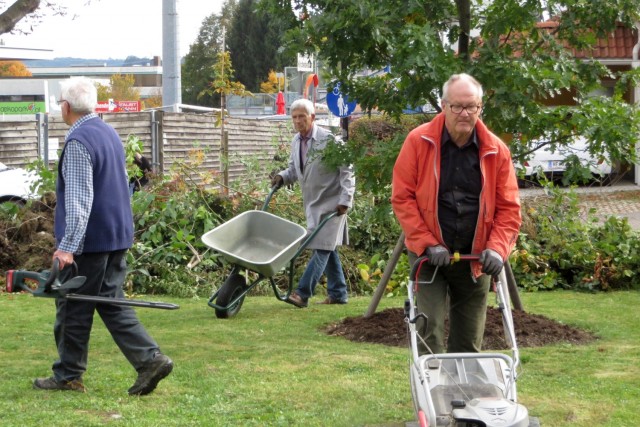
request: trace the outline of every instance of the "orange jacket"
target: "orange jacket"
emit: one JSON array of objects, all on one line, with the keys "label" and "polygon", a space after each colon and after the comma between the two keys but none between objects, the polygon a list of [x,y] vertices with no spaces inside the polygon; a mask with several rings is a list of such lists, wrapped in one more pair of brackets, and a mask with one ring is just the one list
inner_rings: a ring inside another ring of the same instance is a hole
[{"label": "orange jacket", "polygon": [[[430,122],[422,125],[411,131],[405,140],[394,167],[391,200],[394,212],[405,234],[405,245],[411,251],[419,255],[423,254],[427,247],[438,245],[445,246],[438,218],[438,194],[440,174],[441,140],[444,124],[444,114],[440,113]],[[479,214],[472,247],[472,254],[478,254],[488,248],[494,250],[505,260],[515,244],[521,222],[520,202],[516,176],[508,147],[479,120],[476,124],[476,131],[479,147],[480,164],[483,182],[480,198]],[[476,277],[481,274],[481,265],[475,261],[471,266]]]}]

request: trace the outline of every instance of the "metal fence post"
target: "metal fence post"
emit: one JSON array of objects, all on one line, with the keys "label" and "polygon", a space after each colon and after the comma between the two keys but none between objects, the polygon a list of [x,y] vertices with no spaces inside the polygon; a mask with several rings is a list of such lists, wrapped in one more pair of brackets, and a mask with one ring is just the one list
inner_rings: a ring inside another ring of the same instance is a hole
[{"label": "metal fence post", "polygon": [[150,127],[151,135],[151,143],[150,141],[151,149],[151,162],[153,170],[157,173],[159,172],[157,165],[158,165],[158,124],[156,118],[156,110],[150,110],[150,121],[151,129]]},{"label": "metal fence post", "polygon": [[42,160],[48,169],[49,163],[49,153],[48,130],[48,115],[44,113],[36,113],[37,133],[38,158]]}]

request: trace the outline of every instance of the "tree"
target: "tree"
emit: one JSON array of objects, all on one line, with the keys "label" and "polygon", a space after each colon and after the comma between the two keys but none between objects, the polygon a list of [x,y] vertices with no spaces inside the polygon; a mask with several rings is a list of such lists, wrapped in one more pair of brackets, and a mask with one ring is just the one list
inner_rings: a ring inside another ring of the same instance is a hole
[{"label": "tree", "polygon": [[219,52],[217,56],[216,64],[211,67],[212,75],[212,79],[207,88],[201,91],[199,96],[210,96],[215,93],[221,95],[221,101],[222,113],[226,106],[225,101],[225,97],[231,94],[242,96],[252,96],[251,92],[247,91],[242,83],[234,81],[234,71],[229,52]]},{"label": "tree", "polygon": [[162,99],[162,92],[160,89],[156,89],[151,95],[150,97],[144,99],[142,103],[142,109],[146,109],[159,108],[163,106]]},{"label": "tree", "polygon": [[220,95],[215,93],[199,95],[206,88],[210,81],[211,68],[215,64],[218,53],[222,51],[224,29],[230,27],[232,13],[236,5],[235,0],[229,0],[224,3],[220,15],[213,14],[204,19],[195,43],[191,45],[182,65],[182,101],[187,104],[206,106],[220,105]]},{"label": "tree", "polygon": [[[608,152],[613,159],[636,160],[634,146],[637,141],[640,118],[639,109],[625,101],[629,90],[640,83],[640,69],[608,68],[597,61],[585,61],[575,57],[574,50],[589,52],[598,39],[607,38],[619,22],[631,28],[640,18],[637,0],[593,0],[585,3],[566,0],[531,1],[499,0],[488,2],[464,0],[409,1],[345,0],[267,0],[273,12],[291,10],[291,3],[300,18],[295,29],[287,32],[288,49],[317,53],[327,66],[330,79],[342,82],[341,88],[366,111],[380,110],[398,118],[404,108],[431,104],[437,108],[442,84],[452,73],[467,72],[477,77],[486,90],[483,119],[493,130],[502,135],[518,135],[510,145],[514,156],[522,159],[539,145],[535,141],[542,137],[551,145],[566,145],[577,134],[587,137],[592,154]],[[605,81],[616,82],[613,97],[607,98],[591,95]],[[366,78],[359,77],[362,70],[382,70],[389,66],[391,71]],[[540,26],[541,16],[552,16],[557,26]]]},{"label": "tree", "polygon": [[[31,31],[31,27],[27,28],[26,26],[40,23],[45,13],[41,8],[40,10],[41,0],[17,0],[12,2],[0,1],[0,10],[4,10],[0,15],[0,34],[8,33],[15,31],[27,34]],[[49,13],[64,15],[67,8],[54,2],[46,1],[45,5]]]},{"label": "tree", "polygon": [[111,76],[110,81],[112,98],[119,101],[138,101],[140,98],[140,91],[134,87],[135,81],[135,77],[132,75],[123,75],[117,74]]},{"label": "tree", "polygon": [[252,96],[251,92],[246,91],[245,86],[239,82],[233,81],[234,73],[229,51],[218,52],[216,64],[213,67],[213,78],[208,87],[201,92],[199,96],[219,94],[221,98],[221,106],[219,120],[221,131],[221,144],[223,153],[221,157],[221,164],[223,164],[223,177],[222,190],[224,194],[228,194],[228,171],[227,167],[228,159],[225,153],[229,150],[226,142],[224,126],[224,120],[227,96],[231,94],[242,96]]},{"label": "tree", "polygon": [[294,64],[296,55],[281,50],[282,38],[288,29],[293,27],[292,13],[290,9],[288,14],[274,14],[260,7],[261,0],[239,0],[238,4],[234,11],[227,43],[236,72],[236,78],[245,85],[247,89],[255,92],[260,89],[260,83],[266,79],[270,70],[283,70],[284,66]]},{"label": "tree", "polygon": [[135,79],[134,75],[125,75],[115,74],[110,77],[110,84],[107,86],[99,83],[96,85],[98,92],[98,101],[107,101],[111,99],[118,101],[136,101],[140,100],[140,91],[134,87]]},{"label": "tree", "polygon": [[28,77],[33,75],[22,62],[18,61],[0,61],[0,76],[5,77]]},{"label": "tree", "polygon": [[284,87],[284,77],[277,77],[275,70],[270,70],[266,81],[260,84],[260,93],[276,93]]},{"label": "tree", "polygon": [[[4,10],[0,16],[0,34],[11,32],[15,27],[18,22],[30,14],[34,13],[40,4],[40,0],[19,0],[14,2]],[[0,3],[0,8],[4,8],[5,2]]]}]

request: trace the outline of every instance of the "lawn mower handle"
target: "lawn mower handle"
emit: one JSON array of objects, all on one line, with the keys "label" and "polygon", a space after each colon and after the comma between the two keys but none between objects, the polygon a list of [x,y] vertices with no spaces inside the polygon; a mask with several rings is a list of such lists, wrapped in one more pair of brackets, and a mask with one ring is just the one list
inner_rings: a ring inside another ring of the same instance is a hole
[{"label": "lawn mower handle", "polygon": [[[450,254],[451,264],[463,260],[476,261],[480,258],[480,254],[469,254],[461,255],[457,252]],[[419,269],[424,262],[428,262],[429,259],[428,256],[422,256],[417,258],[413,265],[411,269],[410,275],[410,279],[415,279],[416,283],[418,280],[416,274]],[[434,278],[438,268],[436,265],[436,269],[434,273]]]}]

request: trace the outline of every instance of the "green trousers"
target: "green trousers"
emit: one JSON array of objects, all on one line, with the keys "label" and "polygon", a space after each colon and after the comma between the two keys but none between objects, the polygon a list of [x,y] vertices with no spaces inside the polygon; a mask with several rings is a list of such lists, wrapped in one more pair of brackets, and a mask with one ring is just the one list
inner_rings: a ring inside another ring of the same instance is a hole
[{"label": "green trousers", "polygon": [[[418,334],[424,339],[429,349],[420,341],[418,350],[420,354],[441,353],[468,352],[479,352],[481,348],[486,320],[487,298],[490,285],[490,276],[483,275],[474,280],[471,270],[469,261],[459,261],[448,266],[438,268],[434,277],[435,267],[428,265],[424,263],[419,273],[419,280],[416,296],[416,308],[418,313],[422,312],[427,316],[428,320],[419,319],[416,325]],[[445,319],[448,313],[449,331],[448,339],[445,346]],[[416,261],[417,255],[409,251],[408,255],[410,266]],[[422,283],[433,279],[432,283]]]}]

